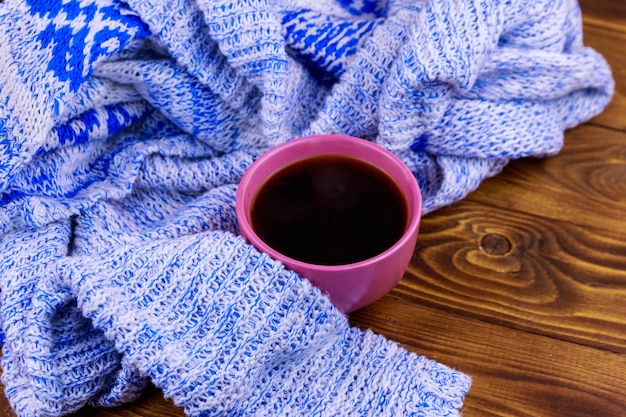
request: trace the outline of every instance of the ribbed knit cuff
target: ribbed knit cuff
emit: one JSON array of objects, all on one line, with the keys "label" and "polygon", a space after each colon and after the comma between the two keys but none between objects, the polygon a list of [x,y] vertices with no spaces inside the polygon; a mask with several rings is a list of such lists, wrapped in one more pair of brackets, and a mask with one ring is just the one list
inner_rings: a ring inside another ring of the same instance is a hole
[{"label": "ribbed knit cuff", "polygon": [[336,340],[331,341],[306,357],[284,363],[282,368],[267,378],[260,380],[256,388],[261,395],[249,399],[245,404],[245,415],[310,416],[428,416],[434,417],[459,416],[464,397],[471,385],[471,380],[468,376],[429,359],[406,350],[381,336],[346,326],[338,331]]},{"label": "ribbed knit cuff", "polygon": [[404,349],[382,337],[350,327],[346,316],[337,311],[326,297],[308,282],[244,242],[242,238],[223,232],[211,232],[133,247],[119,248],[97,260],[86,259],[68,264],[62,272],[78,297],[78,306],[142,375],[146,375],[190,416],[211,415],[267,416],[456,416],[470,384],[468,377]]},{"label": "ribbed knit cuff", "polygon": [[352,328],[346,330],[340,344],[332,346],[317,358],[318,368],[316,373],[306,367],[309,378],[316,381],[317,386],[326,388],[323,401],[318,407],[319,415],[349,416],[458,416],[465,396],[471,386],[471,380],[467,375],[449,368],[427,358],[408,351],[379,335]]}]

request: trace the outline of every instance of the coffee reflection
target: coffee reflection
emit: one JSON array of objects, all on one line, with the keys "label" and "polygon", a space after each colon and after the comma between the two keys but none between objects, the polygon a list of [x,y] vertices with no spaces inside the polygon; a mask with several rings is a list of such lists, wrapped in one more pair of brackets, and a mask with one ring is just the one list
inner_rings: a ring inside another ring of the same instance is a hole
[{"label": "coffee reflection", "polygon": [[370,164],[354,158],[337,155],[323,155],[301,160],[281,169],[266,180],[258,190],[251,207],[251,224],[257,235],[270,246],[284,255],[303,262],[320,265],[340,265],[354,263],[374,257],[394,245],[405,232],[408,217],[406,201],[399,187],[385,172]]}]

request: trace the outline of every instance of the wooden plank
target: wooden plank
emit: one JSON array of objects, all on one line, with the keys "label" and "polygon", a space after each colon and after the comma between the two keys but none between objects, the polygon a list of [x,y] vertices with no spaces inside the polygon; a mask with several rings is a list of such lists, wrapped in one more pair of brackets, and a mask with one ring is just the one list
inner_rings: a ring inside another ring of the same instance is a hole
[{"label": "wooden plank", "polygon": [[570,222],[580,225],[608,231],[626,231],[626,133],[589,125],[583,125],[566,133],[565,145],[559,155],[545,159],[524,159],[511,162],[501,174],[484,182],[477,190],[468,196],[467,200],[481,203],[490,206],[516,210],[525,213],[533,214],[546,218]]},{"label": "wooden plank", "polygon": [[15,417],[15,414],[11,408],[4,394],[4,386],[0,384],[0,415],[2,416],[11,417]]},{"label": "wooden plank", "polygon": [[[584,43],[603,55],[609,64],[616,82],[615,93],[611,102],[601,114],[592,119],[592,123],[604,126],[622,130],[626,129],[626,55],[623,51],[626,44],[626,26],[622,27],[622,31],[617,31],[613,29],[589,24],[584,24]],[[624,2],[622,7],[626,8],[626,2]]]},{"label": "wooden plank", "polygon": [[473,385],[466,399],[463,411],[463,417],[483,417],[487,416],[516,417],[584,416],[623,417],[626,413],[626,392],[623,388],[626,356],[496,325],[399,299],[393,293],[374,304],[351,315],[352,322],[362,327],[368,327],[402,343],[405,347],[467,373],[473,377]]},{"label": "wooden plank", "polygon": [[584,23],[602,26],[619,31],[626,31],[626,2],[619,0],[579,0],[579,4],[583,15]]},{"label": "wooden plank", "polygon": [[626,232],[609,232],[526,214],[503,208],[496,208],[470,201],[465,201],[427,216],[423,220],[414,257],[406,275],[394,291],[396,297],[446,310],[459,312],[484,320],[536,333],[552,335],[559,338],[614,351],[626,353]]}]

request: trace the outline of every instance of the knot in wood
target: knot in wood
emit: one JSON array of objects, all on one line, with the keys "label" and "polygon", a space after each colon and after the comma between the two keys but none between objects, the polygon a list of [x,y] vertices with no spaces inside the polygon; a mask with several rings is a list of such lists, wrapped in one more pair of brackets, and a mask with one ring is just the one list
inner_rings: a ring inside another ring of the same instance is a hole
[{"label": "knot in wood", "polygon": [[495,233],[491,233],[482,237],[480,244],[480,248],[483,252],[488,254],[493,255],[501,256],[506,254],[510,251],[512,247],[511,243],[507,237],[500,234]]}]

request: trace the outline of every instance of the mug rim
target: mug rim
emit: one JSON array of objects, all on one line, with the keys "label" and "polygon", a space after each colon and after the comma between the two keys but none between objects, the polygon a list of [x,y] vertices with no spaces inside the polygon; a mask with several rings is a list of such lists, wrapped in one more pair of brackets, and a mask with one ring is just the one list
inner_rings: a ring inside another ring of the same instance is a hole
[{"label": "mug rim", "polygon": [[[322,134],[296,138],[276,146],[264,153],[252,163],[244,173],[238,187],[236,195],[236,211],[241,235],[261,251],[267,253],[270,257],[294,268],[313,270],[321,272],[337,272],[346,271],[367,267],[391,256],[406,244],[412,237],[420,223],[422,211],[422,199],[420,187],[413,173],[399,157],[381,146],[365,139],[339,134]],[[315,141],[330,142],[337,140],[342,140],[367,149],[391,160],[406,177],[410,178],[408,182],[408,189],[413,195],[409,196],[403,186],[398,183],[397,176],[365,159],[339,152],[324,151],[299,158],[295,158],[271,171],[271,175],[298,161],[314,156],[337,155],[358,159],[375,166],[389,176],[399,188],[407,205],[407,224],[401,237],[391,246],[384,251],[374,256],[358,262],[336,265],[328,265],[305,262],[288,256],[273,248],[260,238],[253,228],[250,221],[250,212],[254,199],[262,185],[269,177],[262,180],[247,201],[245,197],[245,192],[257,171],[268,161],[291,148],[301,146],[303,142]]]}]

